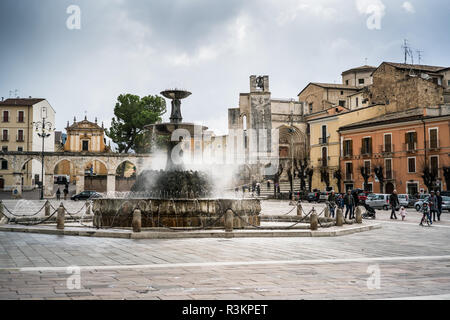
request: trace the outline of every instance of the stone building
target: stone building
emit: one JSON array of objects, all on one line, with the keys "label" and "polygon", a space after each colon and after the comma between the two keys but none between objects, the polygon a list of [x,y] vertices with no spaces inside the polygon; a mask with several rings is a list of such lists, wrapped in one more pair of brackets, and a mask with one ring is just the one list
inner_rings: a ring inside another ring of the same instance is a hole
[{"label": "stone building", "polygon": [[444,67],[421,65],[415,65],[387,62],[383,62],[372,74],[373,80],[373,84],[366,93],[366,98],[370,99],[370,104],[384,104],[388,105],[389,110],[393,112],[428,106],[440,105],[450,101],[450,68]]},{"label": "stone building", "polygon": [[[34,123],[41,121],[45,116],[45,121],[55,125],[55,111],[46,99],[34,98],[13,98],[0,101],[0,123],[1,145],[3,152],[42,152],[42,138],[39,137]],[[21,169],[22,185],[24,190],[34,189],[38,183],[42,180],[41,174],[42,166],[40,161],[35,159],[25,162]],[[0,190],[10,190],[15,186],[12,168],[12,164],[2,158],[0,170]],[[47,133],[51,135],[45,139],[44,146],[44,151],[49,152],[54,152],[54,130]]]},{"label": "stone building", "polygon": [[[292,159],[301,160],[307,157],[308,146],[307,127],[304,117],[304,103],[293,100],[273,99],[269,87],[269,76],[258,77],[253,74],[250,78],[250,92],[239,94],[239,108],[232,108],[228,110],[228,127],[231,132],[242,132],[243,138],[227,136],[227,144],[234,143],[230,139],[242,140],[244,154],[235,156],[240,159],[247,173],[245,179],[263,180],[265,173],[262,166],[250,153],[250,146],[254,146],[257,152],[262,153],[272,151],[272,138],[277,138],[279,147],[274,156],[278,157],[284,169],[282,180],[287,180],[287,170],[292,164]],[[267,140],[263,136],[264,131],[267,135]],[[235,146],[241,142],[236,141]]]}]

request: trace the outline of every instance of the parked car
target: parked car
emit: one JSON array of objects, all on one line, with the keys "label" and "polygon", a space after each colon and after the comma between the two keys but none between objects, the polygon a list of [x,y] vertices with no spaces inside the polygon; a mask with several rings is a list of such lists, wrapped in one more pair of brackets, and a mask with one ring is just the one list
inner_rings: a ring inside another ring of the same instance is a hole
[{"label": "parked car", "polygon": [[415,204],[418,200],[415,196],[409,195],[408,198],[408,207],[409,207],[413,208]]},{"label": "parked car", "polygon": [[319,198],[319,202],[324,202],[328,201],[329,192],[325,191],[321,192],[320,193]]},{"label": "parked car", "polygon": [[388,194],[369,194],[366,201],[366,204],[375,209],[379,209],[388,210],[389,208],[389,199],[390,195]]},{"label": "parked car", "polygon": [[364,192],[362,192],[358,194],[358,200],[361,202],[359,203],[363,203],[367,200],[368,196],[368,193]]},{"label": "parked car", "polygon": [[398,194],[398,197],[400,206],[402,206],[406,208],[409,206],[409,196],[406,194]]},{"label": "parked car", "polygon": [[75,201],[82,200],[87,200],[92,199],[101,198],[101,195],[95,191],[84,191],[80,193],[71,197],[71,200]]},{"label": "parked car", "polygon": [[308,193],[307,197],[307,201],[309,202],[313,202],[317,201],[317,194],[314,192],[310,192],[312,193]]}]

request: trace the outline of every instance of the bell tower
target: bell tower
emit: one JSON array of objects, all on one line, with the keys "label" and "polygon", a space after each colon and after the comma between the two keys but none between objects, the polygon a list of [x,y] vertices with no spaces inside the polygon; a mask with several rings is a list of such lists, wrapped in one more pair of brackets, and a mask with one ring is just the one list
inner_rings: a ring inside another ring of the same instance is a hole
[{"label": "bell tower", "polygon": [[265,75],[266,76],[259,76],[254,75],[250,76],[250,93],[268,93],[270,92],[269,87],[269,76]]}]

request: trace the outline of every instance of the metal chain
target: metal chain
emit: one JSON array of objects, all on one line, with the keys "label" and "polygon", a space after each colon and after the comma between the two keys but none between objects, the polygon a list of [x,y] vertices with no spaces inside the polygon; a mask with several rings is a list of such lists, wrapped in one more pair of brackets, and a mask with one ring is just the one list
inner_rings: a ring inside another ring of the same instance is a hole
[{"label": "metal chain", "polygon": [[2,201],[1,205],[3,205],[3,208],[9,213],[13,216],[18,217],[31,217],[35,216],[41,212],[45,207],[45,203],[36,213],[29,215],[19,215],[14,213],[7,208],[3,203]]},{"label": "metal chain", "polygon": [[16,222],[14,221],[15,224],[20,225],[29,226],[33,226],[45,223],[46,222],[52,218],[57,212],[57,210],[55,210],[52,214],[43,220],[36,223],[22,223]]}]

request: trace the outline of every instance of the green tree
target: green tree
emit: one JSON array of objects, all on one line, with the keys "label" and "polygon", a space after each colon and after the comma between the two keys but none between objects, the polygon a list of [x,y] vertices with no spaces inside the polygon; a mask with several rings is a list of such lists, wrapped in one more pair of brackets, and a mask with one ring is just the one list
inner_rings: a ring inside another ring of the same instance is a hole
[{"label": "green tree", "polygon": [[147,125],[154,124],[161,120],[162,115],[166,113],[166,102],[162,97],[149,95],[141,98],[138,95],[126,94],[118,97],[114,112],[115,117],[112,120],[111,128],[106,131],[107,136],[111,138],[113,142],[118,145],[119,153],[127,153],[132,150],[138,153],[148,152],[151,144],[150,133],[143,128]]}]

